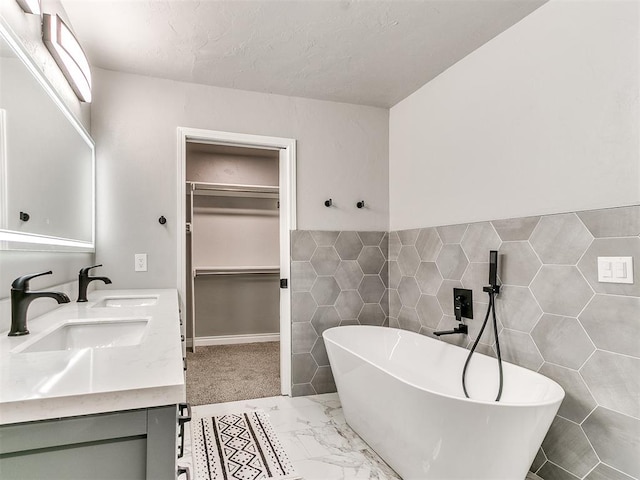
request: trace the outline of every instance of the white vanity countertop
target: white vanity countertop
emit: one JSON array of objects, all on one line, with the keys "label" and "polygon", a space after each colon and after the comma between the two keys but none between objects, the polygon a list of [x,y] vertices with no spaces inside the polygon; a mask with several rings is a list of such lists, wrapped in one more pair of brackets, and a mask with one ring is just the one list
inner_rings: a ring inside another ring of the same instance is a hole
[{"label": "white vanity countertop", "polygon": [[[0,425],[31,421],[174,404],[185,401],[185,394],[177,292],[173,289],[159,290],[102,290],[91,292],[88,303],[77,303],[73,301],[37,318],[29,320],[27,324],[30,334],[18,337],[7,337],[8,330],[0,332]],[[140,343],[134,346],[77,349],[24,353],[19,351],[42,334],[52,330],[67,321],[122,319],[148,319],[147,327]],[[93,307],[101,300],[112,297],[142,297],[158,297],[155,305],[127,307]]]}]

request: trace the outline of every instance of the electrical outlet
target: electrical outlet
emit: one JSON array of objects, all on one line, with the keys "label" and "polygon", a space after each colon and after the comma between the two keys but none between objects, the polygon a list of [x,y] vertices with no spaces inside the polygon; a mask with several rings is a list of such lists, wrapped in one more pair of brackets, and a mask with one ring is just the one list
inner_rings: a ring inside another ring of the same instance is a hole
[{"label": "electrical outlet", "polygon": [[134,259],[135,257],[135,271],[144,272],[148,271],[147,270],[147,255],[148,254],[145,253],[141,254],[135,254]]}]

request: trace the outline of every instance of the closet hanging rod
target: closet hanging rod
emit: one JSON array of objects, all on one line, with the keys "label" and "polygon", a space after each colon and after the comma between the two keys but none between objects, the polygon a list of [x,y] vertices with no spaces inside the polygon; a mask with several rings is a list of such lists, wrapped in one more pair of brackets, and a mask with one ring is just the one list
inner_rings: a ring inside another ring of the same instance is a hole
[{"label": "closet hanging rod", "polygon": [[245,275],[252,274],[250,275],[259,274],[279,274],[280,270],[280,266],[234,266],[232,267],[197,267],[193,269],[193,276],[195,277],[205,275]]},{"label": "closet hanging rod", "polygon": [[279,187],[277,186],[254,185],[240,184],[209,183],[205,182],[186,182],[191,185],[191,187],[194,193],[220,195],[230,195],[257,194],[273,196],[277,197],[279,194]]}]

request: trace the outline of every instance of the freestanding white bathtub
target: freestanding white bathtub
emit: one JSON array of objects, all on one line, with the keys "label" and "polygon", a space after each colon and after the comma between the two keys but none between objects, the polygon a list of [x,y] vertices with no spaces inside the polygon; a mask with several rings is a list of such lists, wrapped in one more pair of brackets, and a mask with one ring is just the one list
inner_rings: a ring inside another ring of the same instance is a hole
[{"label": "freestanding white bathtub", "polygon": [[323,335],[345,417],[348,424],[404,479],[523,480],[564,397],[564,391],[557,383],[535,372],[503,361],[504,385],[501,401],[494,402],[498,387],[497,359],[475,353],[468,368],[467,387],[471,400],[464,397],[460,377],[469,350],[408,331],[385,327],[359,326],[345,326],[327,329]]}]

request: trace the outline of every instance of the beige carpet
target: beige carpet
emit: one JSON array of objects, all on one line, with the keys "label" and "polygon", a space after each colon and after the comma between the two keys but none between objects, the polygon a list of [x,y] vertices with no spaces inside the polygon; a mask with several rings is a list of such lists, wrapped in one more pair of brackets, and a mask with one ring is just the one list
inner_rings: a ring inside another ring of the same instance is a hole
[{"label": "beige carpet", "polygon": [[259,343],[197,347],[195,353],[187,352],[187,400],[192,406],[281,395],[280,382],[279,362],[280,346],[279,342],[264,342]]}]

